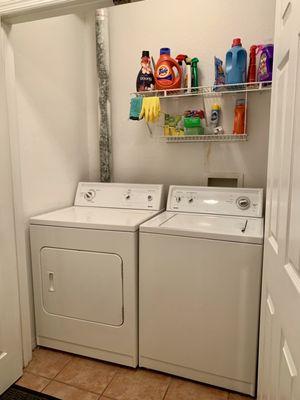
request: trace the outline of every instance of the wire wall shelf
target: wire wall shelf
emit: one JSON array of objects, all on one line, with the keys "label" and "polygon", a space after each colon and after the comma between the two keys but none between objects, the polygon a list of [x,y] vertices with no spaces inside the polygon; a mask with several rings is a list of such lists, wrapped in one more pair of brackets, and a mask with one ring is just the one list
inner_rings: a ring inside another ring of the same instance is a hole
[{"label": "wire wall shelf", "polygon": [[149,97],[153,96],[158,97],[162,99],[167,98],[175,98],[196,96],[211,97],[220,97],[224,95],[228,95],[232,94],[241,93],[257,92],[259,93],[272,90],[272,84],[271,80],[266,82],[262,82],[244,83],[214,86],[202,86],[195,88],[190,89],[189,92],[186,88],[163,90],[157,90],[141,92],[132,92],[130,96],[145,97]]},{"label": "wire wall shelf", "polygon": [[207,142],[243,142],[247,141],[248,137],[249,136],[245,133],[246,134],[221,134],[199,135],[193,135],[171,136],[161,136],[160,139],[162,142],[171,143],[184,143]]}]

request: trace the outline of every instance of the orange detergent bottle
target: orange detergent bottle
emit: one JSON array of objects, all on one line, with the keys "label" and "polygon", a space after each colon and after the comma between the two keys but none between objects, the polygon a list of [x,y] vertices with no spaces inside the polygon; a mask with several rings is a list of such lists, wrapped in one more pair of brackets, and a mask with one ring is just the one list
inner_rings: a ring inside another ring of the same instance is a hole
[{"label": "orange detergent bottle", "polygon": [[156,64],[155,72],[154,76],[155,76],[156,89],[161,90],[176,89],[181,87],[182,74],[182,70],[180,66],[177,61],[173,59],[170,55],[170,48],[162,48],[160,51],[160,57]]},{"label": "orange detergent bottle", "polygon": [[237,100],[235,109],[234,122],[233,134],[245,134],[246,107],[245,100],[243,99],[239,99],[241,100]]}]

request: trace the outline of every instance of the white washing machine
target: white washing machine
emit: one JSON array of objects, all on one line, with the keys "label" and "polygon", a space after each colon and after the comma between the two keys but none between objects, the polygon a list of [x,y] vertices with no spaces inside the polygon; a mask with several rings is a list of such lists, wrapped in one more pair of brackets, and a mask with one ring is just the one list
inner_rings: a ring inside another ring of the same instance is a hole
[{"label": "white washing machine", "polygon": [[141,223],[156,215],[163,207],[162,185],[151,185],[103,183],[79,183],[76,195],[74,206],[34,217],[30,219],[30,230],[37,338],[37,343],[40,345],[135,367],[138,361],[138,230]]},{"label": "white washing machine", "polygon": [[139,362],[140,366],[158,370],[251,395],[255,394],[256,382],[259,313],[263,243],[263,220],[262,216],[263,194],[262,189],[219,188],[172,186],[169,191],[167,211],[148,221],[140,226],[140,245],[139,286],[140,290],[139,337]]}]

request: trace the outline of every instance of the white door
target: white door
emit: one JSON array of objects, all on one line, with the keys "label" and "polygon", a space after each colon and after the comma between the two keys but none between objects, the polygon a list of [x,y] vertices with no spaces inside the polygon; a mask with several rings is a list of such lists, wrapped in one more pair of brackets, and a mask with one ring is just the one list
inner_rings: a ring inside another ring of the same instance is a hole
[{"label": "white door", "polygon": [[4,392],[22,373],[21,332],[20,324],[19,305],[15,240],[12,187],[10,164],[9,141],[7,129],[7,122],[5,116],[6,105],[3,93],[3,81],[4,77],[3,64],[1,56],[3,47],[3,40],[1,26],[0,27],[0,86],[2,89],[0,91],[0,394]]},{"label": "white door", "polygon": [[300,0],[277,0],[275,39],[275,52],[270,134],[269,160],[264,263],[261,326],[259,374],[259,400],[300,400],[300,394]]}]

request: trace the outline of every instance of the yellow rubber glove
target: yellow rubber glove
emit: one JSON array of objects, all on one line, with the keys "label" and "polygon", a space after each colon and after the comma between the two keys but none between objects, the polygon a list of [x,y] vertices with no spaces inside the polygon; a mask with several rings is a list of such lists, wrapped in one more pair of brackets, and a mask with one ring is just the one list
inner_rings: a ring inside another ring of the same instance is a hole
[{"label": "yellow rubber glove", "polygon": [[154,122],[155,118],[155,98],[153,97],[151,98],[149,98],[149,122]]},{"label": "yellow rubber glove", "polygon": [[148,103],[149,105],[148,99],[149,99],[148,97],[144,97],[143,100],[142,107],[140,115],[140,119],[144,118],[147,122],[148,120]]},{"label": "yellow rubber glove", "polygon": [[155,120],[159,119],[161,111],[160,103],[160,99],[157,97],[155,98],[154,107],[154,120],[157,121]]},{"label": "yellow rubber glove", "polygon": [[160,99],[158,97],[154,97],[151,103],[151,121],[153,122],[157,121],[160,115],[160,110],[161,112],[160,105]]},{"label": "yellow rubber glove", "polygon": [[159,118],[160,114],[160,99],[157,97],[144,97],[143,100],[142,109],[140,114],[140,118],[144,118],[147,122],[154,122]]}]

